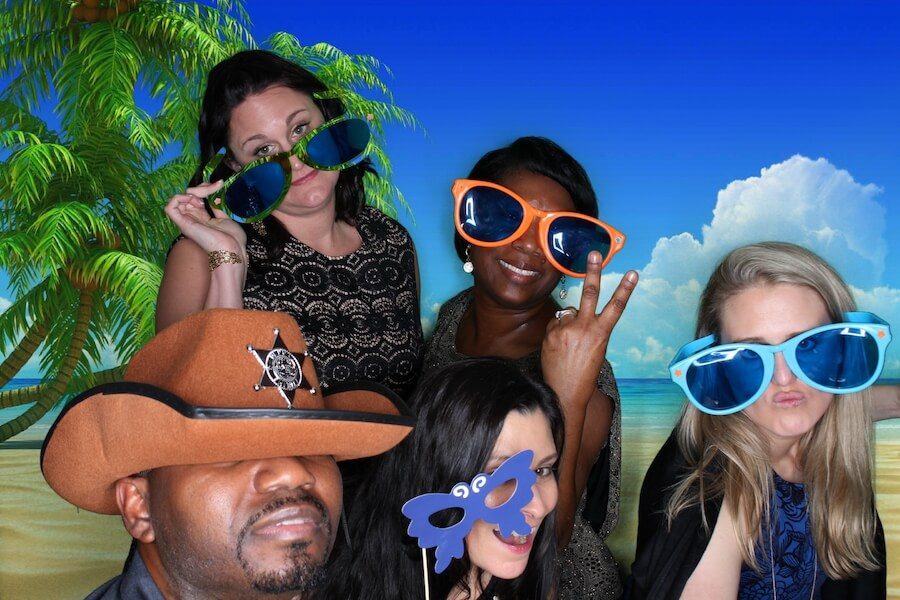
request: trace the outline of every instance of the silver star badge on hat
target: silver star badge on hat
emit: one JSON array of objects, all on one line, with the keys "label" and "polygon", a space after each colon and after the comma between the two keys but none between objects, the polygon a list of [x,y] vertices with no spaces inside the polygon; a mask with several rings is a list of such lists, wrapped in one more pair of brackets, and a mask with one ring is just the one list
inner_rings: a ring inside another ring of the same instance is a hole
[{"label": "silver star badge on hat", "polygon": [[291,409],[296,389],[307,389],[314,395],[316,391],[303,376],[302,365],[309,353],[296,354],[287,349],[280,335],[280,329],[274,328],[275,338],[271,349],[257,349],[248,343],[247,348],[264,369],[259,383],[253,385],[254,390],[258,391],[265,388],[276,387],[286,402]]}]

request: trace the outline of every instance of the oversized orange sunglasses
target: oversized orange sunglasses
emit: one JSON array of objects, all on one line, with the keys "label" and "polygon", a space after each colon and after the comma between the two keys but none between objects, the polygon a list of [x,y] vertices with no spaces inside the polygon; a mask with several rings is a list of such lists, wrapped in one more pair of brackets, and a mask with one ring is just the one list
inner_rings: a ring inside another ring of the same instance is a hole
[{"label": "oversized orange sunglasses", "polygon": [[454,223],[458,232],[469,244],[485,247],[497,247],[513,242],[526,232],[536,217],[539,229],[538,238],[543,252],[552,266],[564,274],[580,278],[586,275],[588,254],[592,251],[598,251],[602,257],[601,267],[605,267],[615,253],[622,249],[626,239],[624,234],[596,218],[573,212],[547,212],[536,209],[521,197],[505,187],[489,182],[474,180],[456,179],[451,189],[455,199]]}]

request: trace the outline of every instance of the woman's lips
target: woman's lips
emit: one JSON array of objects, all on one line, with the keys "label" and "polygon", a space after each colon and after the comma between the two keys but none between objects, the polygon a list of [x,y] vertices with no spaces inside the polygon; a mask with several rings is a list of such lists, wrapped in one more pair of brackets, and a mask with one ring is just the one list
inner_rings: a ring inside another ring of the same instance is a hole
[{"label": "woman's lips", "polygon": [[799,405],[804,400],[804,395],[799,392],[778,392],[773,398],[773,402],[776,406],[787,407],[794,407]]},{"label": "woman's lips", "polygon": [[301,177],[291,182],[291,186],[297,186],[302,185],[315,178],[318,173],[318,170],[313,169],[308,174]]},{"label": "woman's lips", "polygon": [[534,531],[526,535],[522,536],[515,534],[508,537],[503,537],[497,529],[493,529],[493,534],[507,550],[514,554],[527,555],[531,550],[534,539]]},{"label": "woman's lips", "polygon": [[499,264],[508,272],[521,278],[532,279],[539,277],[541,273],[537,271],[526,268],[527,264],[519,267],[499,258]]}]

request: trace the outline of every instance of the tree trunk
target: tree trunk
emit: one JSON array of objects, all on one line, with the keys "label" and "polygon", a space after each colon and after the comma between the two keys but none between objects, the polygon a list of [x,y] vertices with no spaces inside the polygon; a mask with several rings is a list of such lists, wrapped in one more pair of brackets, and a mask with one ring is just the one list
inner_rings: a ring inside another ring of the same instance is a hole
[{"label": "tree trunk", "polygon": [[[43,383],[4,391],[0,393],[0,409],[8,408],[30,403],[35,402],[49,390],[52,382],[41,382]],[[115,367],[94,373],[94,386],[121,380],[124,369],[124,365]]]},{"label": "tree trunk", "polygon": [[[45,337],[47,332],[47,327],[45,323],[34,322],[19,343],[0,365],[0,387],[5,386],[19,371],[25,363],[29,360]],[[0,408],[4,407],[0,402]]]},{"label": "tree trunk", "polygon": [[47,390],[34,405],[12,421],[0,425],[0,442],[8,439],[31,426],[57,403],[65,391],[80,358],[86,339],[92,311],[93,293],[81,290],[74,329],[68,353],[60,365],[54,380],[48,383]]}]

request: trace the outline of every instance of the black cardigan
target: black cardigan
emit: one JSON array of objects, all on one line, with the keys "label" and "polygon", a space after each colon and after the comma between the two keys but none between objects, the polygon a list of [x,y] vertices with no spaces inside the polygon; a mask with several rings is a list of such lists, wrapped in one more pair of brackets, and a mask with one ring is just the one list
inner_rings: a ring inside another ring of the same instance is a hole
[{"label": "black cardigan", "polygon": [[[686,472],[685,460],[680,452],[674,430],[651,464],[644,479],[640,495],[638,531],[635,559],[624,597],[634,599],[677,599],[701,559],[716,523],[721,505],[721,499],[703,503],[710,530],[704,529],[699,505],[683,510],[677,515],[669,530],[664,512],[673,487]],[[881,569],[861,573],[856,579],[836,581],[830,579],[823,585],[821,599],[826,600],[873,600],[886,597],[885,542],[881,521],[877,518],[876,549]]]}]

